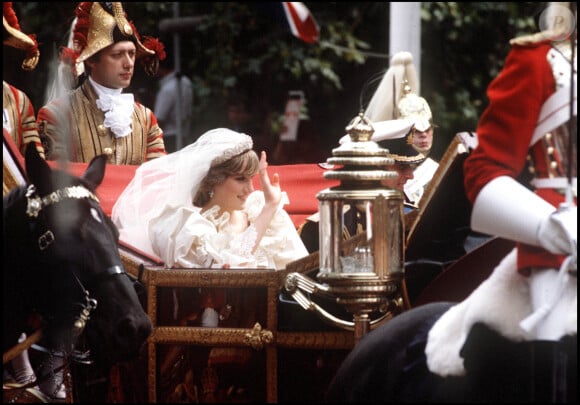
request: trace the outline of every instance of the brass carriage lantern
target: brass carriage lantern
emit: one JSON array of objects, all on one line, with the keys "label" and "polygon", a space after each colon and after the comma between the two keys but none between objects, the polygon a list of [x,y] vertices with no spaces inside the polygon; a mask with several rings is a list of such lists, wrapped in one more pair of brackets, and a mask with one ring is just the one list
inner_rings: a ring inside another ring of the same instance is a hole
[{"label": "brass carriage lantern", "polygon": [[[333,156],[326,161],[335,168],[323,173],[326,179],[341,180],[338,186],[326,189],[318,193],[320,221],[319,228],[320,264],[316,283],[301,273],[294,272],[287,275],[284,287],[303,308],[314,311],[327,322],[355,333],[355,343],[371,329],[389,319],[408,305],[404,283],[404,214],[403,209],[404,197],[401,191],[381,186],[381,180],[398,176],[398,172],[385,170],[385,166],[395,164],[387,149],[382,148],[371,139],[374,130],[370,121],[361,113],[345,128],[351,140],[332,150]],[[321,294],[334,299],[353,315],[353,321],[346,321],[331,314],[304,293]],[[343,236],[343,230],[356,215],[363,230],[346,241]]]}]

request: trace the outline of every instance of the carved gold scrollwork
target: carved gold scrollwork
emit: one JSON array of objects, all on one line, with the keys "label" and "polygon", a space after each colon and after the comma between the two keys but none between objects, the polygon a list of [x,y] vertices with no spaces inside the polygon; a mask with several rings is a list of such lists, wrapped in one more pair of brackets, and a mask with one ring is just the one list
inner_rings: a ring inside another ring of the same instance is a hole
[{"label": "carved gold scrollwork", "polygon": [[263,330],[259,322],[256,322],[254,326],[251,331],[245,335],[246,341],[253,349],[258,350],[263,349],[264,345],[273,342],[273,336],[272,332],[267,330]]}]

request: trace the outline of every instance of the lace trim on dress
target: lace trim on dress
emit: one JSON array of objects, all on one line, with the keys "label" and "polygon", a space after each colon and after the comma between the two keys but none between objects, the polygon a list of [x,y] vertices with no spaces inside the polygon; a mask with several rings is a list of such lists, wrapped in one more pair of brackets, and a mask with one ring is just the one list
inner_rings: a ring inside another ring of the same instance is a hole
[{"label": "lace trim on dress", "polygon": [[253,256],[252,251],[255,245],[257,238],[257,231],[254,225],[252,224],[245,230],[241,233],[237,235],[233,235],[225,230],[229,226],[230,212],[224,212],[218,216],[220,209],[218,205],[215,205],[201,214],[205,219],[213,223],[219,231],[217,235],[214,235],[214,238],[221,239],[225,242],[230,239],[228,245],[235,254],[246,258],[250,258]]},{"label": "lace trim on dress", "polygon": [[231,246],[240,256],[249,258],[252,257],[252,251],[254,247],[257,237],[257,231],[253,223],[246,230],[237,236],[232,240]]},{"label": "lace trim on dress", "polygon": [[200,212],[200,215],[205,219],[215,224],[218,229],[220,229],[229,222],[230,218],[229,212],[224,212],[219,216],[220,207],[217,205],[215,205],[203,212]]}]

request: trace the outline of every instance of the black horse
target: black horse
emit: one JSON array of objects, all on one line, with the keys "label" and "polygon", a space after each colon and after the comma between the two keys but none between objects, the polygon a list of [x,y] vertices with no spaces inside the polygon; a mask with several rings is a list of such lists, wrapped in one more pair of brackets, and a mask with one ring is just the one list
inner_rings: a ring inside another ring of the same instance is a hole
[{"label": "black horse", "polygon": [[366,402],[399,403],[550,403],[577,402],[577,336],[567,336],[556,342],[545,341],[515,342],[506,339],[482,323],[476,323],[472,328],[461,350],[466,372],[462,377],[441,377],[429,371],[424,351],[429,331],[433,325],[454,303],[448,302],[435,302],[416,307],[397,316],[387,323],[365,335],[341,365],[329,387],[326,399],[332,403],[357,403]]},{"label": "black horse", "polygon": [[14,345],[22,332],[33,332],[29,319],[40,319],[43,333],[42,346],[51,351],[71,353],[81,336],[90,352],[91,358],[95,363],[105,366],[136,358],[152,330],[152,325],[138,297],[133,279],[125,272],[118,249],[118,230],[102,210],[94,192],[104,178],[106,159],[105,155],[93,158],[81,178],[72,175],[65,170],[52,169],[38,154],[34,146],[30,145],[24,154],[28,184],[14,188],[3,198],[3,339],[4,354]]}]

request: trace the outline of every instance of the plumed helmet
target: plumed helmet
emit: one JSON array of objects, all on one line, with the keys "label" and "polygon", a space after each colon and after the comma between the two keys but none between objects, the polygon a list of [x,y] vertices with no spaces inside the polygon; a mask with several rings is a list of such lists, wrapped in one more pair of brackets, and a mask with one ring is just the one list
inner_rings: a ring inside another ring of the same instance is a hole
[{"label": "plumed helmet", "polygon": [[[413,139],[412,130],[419,115],[423,118],[427,117],[427,111],[430,119],[431,112],[427,104],[422,105],[416,101],[426,101],[418,96],[418,79],[411,52],[397,52],[392,58],[390,66],[373,95],[364,114],[372,123],[374,130],[371,140],[378,143],[382,147],[388,150],[397,163],[412,164],[419,164],[425,160],[426,155],[413,147]],[[418,126],[423,127],[424,123],[420,121]]]},{"label": "plumed helmet", "polygon": [[397,107],[399,102],[403,95],[404,84],[408,85],[413,93],[418,94],[418,77],[411,52],[397,52],[391,59],[390,65],[374,93],[364,113],[367,118],[374,122],[396,119],[399,118]]},{"label": "plumed helmet", "polygon": [[4,37],[3,41],[4,45],[19,49],[26,51],[26,56],[21,66],[25,70],[33,70],[37,65],[40,55],[36,38],[34,34],[28,35],[25,34],[21,31],[18,19],[12,7],[13,2],[3,2],[3,17]]},{"label": "plumed helmet", "polygon": [[403,95],[398,104],[398,108],[399,118],[407,119],[414,122],[414,128],[422,132],[427,131],[432,125],[432,114],[429,106],[425,99],[412,92],[410,87],[407,83],[403,83]]},{"label": "plumed helmet", "polygon": [[163,44],[158,39],[147,37],[142,43],[135,25],[128,20],[120,2],[81,2],[75,9],[76,18],[72,30],[72,42],[68,48],[64,48],[61,54],[61,58],[74,64],[74,72],[77,77],[84,71],[83,62],[103,49],[117,42],[130,40],[136,44],[136,59],[141,60],[147,74],[153,77],[157,72],[159,61],[165,59],[165,52]]}]

